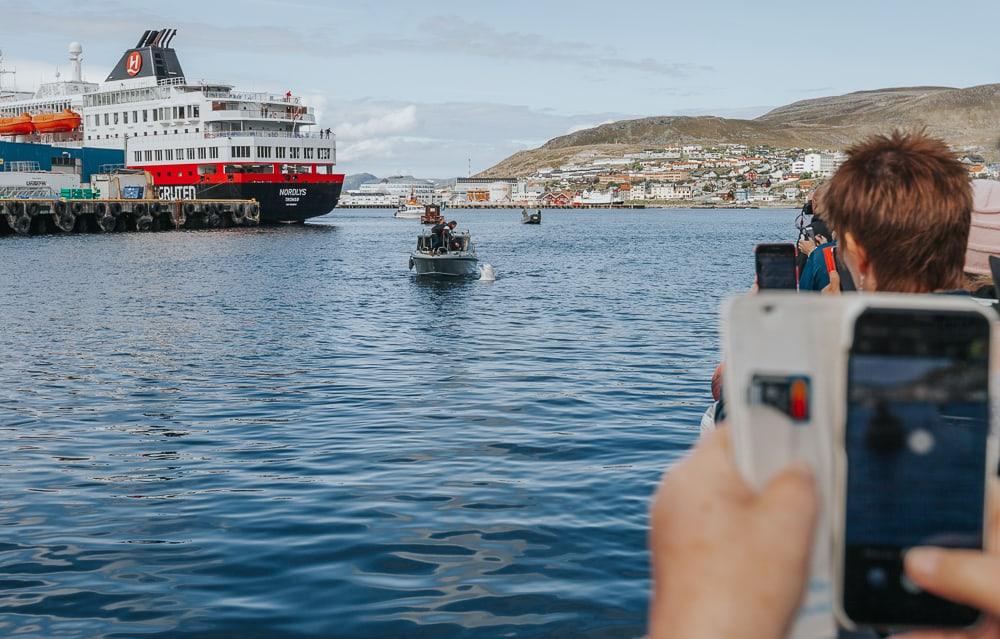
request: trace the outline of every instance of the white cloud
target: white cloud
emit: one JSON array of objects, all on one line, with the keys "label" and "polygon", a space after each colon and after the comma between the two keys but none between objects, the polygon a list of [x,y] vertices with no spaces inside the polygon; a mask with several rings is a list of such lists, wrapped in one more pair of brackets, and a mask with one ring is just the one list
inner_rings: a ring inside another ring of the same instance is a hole
[{"label": "white cloud", "polygon": [[335,128],[338,138],[346,141],[361,140],[396,135],[414,130],[418,124],[416,105],[411,104],[401,108],[385,111],[371,116],[360,122],[344,122]]},{"label": "white cloud", "polygon": [[597,123],[590,123],[578,124],[571,127],[567,130],[565,134],[568,135],[584,130],[597,127],[606,124],[610,124],[619,120],[617,119],[607,119]]}]

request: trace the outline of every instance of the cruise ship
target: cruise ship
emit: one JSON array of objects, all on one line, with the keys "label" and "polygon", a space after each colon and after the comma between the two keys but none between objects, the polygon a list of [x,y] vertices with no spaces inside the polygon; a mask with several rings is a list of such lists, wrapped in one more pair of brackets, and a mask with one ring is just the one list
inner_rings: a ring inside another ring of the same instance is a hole
[{"label": "cruise ship", "polygon": [[145,30],[135,46],[126,51],[103,83],[83,82],[81,68],[82,47],[76,42],[69,45],[71,78],[41,85],[34,94],[0,89],[0,142],[122,150],[126,167],[148,171],[161,199],[256,199],[261,205],[261,223],[299,222],[330,212],[338,203],[345,175],[337,173],[335,136],[330,130],[311,131],[316,125],[315,111],[290,91],[278,94],[236,91],[232,85],[187,80],[172,44],[176,29]]}]

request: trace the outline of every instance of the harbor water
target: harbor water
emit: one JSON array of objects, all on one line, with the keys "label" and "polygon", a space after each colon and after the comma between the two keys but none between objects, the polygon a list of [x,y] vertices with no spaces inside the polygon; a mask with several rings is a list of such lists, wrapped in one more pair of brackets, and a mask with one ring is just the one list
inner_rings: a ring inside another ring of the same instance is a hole
[{"label": "harbor water", "polygon": [[647,507],[658,478],[695,440],[717,357],[719,299],[752,284],[755,243],[793,240],[795,211],[546,211],[541,226],[521,225],[519,211],[446,211],[473,233],[481,260],[496,267],[497,281],[421,281],[406,270],[419,223],[392,219],[390,211],[345,210],[303,226],[229,231],[7,238],[0,242],[3,288],[0,318],[0,636],[36,637],[640,637],[645,629],[648,590]]}]

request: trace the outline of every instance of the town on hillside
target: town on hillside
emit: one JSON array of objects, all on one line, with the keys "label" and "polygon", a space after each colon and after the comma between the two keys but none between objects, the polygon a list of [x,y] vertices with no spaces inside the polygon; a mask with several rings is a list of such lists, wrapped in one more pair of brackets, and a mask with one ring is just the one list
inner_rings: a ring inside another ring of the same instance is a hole
[{"label": "town on hillside", "polygon": [[[789,149],[722,143],[716,146],[688,145],[651,149],[610,157],[597,151],[582,151],[562,166],[540,168],[533,175],[522,177],[467,177],[444,183],[408,177],[396,177],[373,181],[344,192],[340,205],[344,207],[396,207],[405,202],[463,207],[607,207],[624,206],[677,207],[762,206],[767,207],[798,206],[819,182],[831,176],[845,159],[843,152],[829,150]],[[971,177],[997,179],[1000,175],[1000,163],[989,164],[978,152],[957,150]]]}]

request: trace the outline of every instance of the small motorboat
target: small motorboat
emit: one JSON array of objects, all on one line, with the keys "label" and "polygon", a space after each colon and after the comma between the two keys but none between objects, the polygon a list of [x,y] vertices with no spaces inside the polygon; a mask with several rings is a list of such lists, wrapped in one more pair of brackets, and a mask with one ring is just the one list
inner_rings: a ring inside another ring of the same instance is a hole
[{"label": "small motorboat", "polygon": [[411,189],[410,195],[406,202],[400,205],[393,216],[400,219],[420,219],[426,211],[426,207],[416,198],[414,190]]},{"label": "small motorboat", "polygon": [[522,223],[524,224],[541,225],[541,209],[522,209]]},{"label": "small motorboat", "polygon": [[453,233],[448,241],[448,247],[437,247],[433,235],[428,231],[417,237],[417,249],[409,257],[409,268],[418,275],[425,276],[467,277],[479,275],[478,258],[473,241],[469,232]]},{"label": "small motorboat", "polygon": [[440,210],[440,206],[436,205],[426,205],[423,213],[420,219],[422,224],[427,225],[432,225],[445,222]]},{"label": "small motorboat", "polygon": [[425,211],[424,205],[411,201],[399,206],[395,212],[394,217],[400,219],[421,219]]}]

